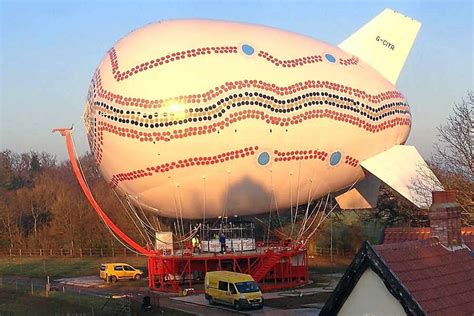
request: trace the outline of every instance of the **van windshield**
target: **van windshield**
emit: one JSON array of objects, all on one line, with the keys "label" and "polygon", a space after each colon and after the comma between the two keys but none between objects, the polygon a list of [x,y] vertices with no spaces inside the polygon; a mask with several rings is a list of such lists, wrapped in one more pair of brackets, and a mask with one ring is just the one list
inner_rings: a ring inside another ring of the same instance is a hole
[{"label": "van windshield", "polygon": [[245,282],[241,282],[235,283],[236,286],[239,292],[242,293],[258,292],[260,290],[256,283],[252,281],[249,281]]}]

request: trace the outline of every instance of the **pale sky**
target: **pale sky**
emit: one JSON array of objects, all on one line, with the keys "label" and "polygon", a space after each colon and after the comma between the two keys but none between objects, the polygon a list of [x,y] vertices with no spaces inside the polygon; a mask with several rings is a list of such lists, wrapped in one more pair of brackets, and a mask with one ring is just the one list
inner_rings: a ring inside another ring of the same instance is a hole
[{"label": "pale sky", "polygon": [[50,152],[60,159],[66,159],[66,148],[62,137],[50,133],[53,127],[70,127],[74,122],[76,144],[80,153],[86,152],[88,148],[81,117],[89,83],[95,69],[107,51],[118,40],[132,30],[149,23],[165,19],[184,18],[207,18],[261,24],[307,35],[335,46],[387,7],[403,13],[421,22],[422,28],[396,86],[407,98],[412,110],[413,126],[408,143],[416,146],[425,158],[429,158],[436,136],[436,127],[444,122],[453,104],[466,96],[468,90],[473,90],[473,1],[307,1],[108,1],[0,1],[1,17],[1,40],[0,45],[1,67],[0,89],[1,97],[0,128],[0,150],[9,149],[19,152],[34,150]]}]

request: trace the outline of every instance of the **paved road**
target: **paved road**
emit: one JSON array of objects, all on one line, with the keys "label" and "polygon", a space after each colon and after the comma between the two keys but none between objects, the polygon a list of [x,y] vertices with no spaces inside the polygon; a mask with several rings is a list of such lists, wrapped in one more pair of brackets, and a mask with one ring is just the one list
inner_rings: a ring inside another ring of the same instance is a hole
[{"label": "paved road", "polygon": [[[256,315],[287,316],[313,316],[319,314],[320,308],[310,307],[306,308],[302,308],[287,310],[277,309],[266,306],[262,309],[258,310],[249,310],[241,311],[240,314],[251,315]],[[206,307],[209,308],[210,306],[202,293],[198,295],[183,297],[176,297],[170,298],[170,300],[182,302],[187,303],[192,303],[196,306]],[[237,313],[231,308],[223,306],[217,307],[222,311]]]}]

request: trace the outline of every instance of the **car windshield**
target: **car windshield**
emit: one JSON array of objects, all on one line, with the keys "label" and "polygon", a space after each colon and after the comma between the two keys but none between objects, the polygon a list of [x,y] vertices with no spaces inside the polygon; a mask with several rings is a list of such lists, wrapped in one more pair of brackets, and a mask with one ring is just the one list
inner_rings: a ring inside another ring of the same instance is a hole
[{"label": "car windshield", "polygon": [[236,286],[239,292],[242,293],[258,292],[260,290],[256,283],[252,281],[249,281],[245,282],[241,282],[235,283]]}]

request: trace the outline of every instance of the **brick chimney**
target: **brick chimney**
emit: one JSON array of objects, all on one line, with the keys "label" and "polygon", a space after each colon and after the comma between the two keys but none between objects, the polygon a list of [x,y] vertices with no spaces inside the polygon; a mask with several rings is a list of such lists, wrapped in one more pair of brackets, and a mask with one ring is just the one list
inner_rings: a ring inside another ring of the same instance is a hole
[{"label": "brick chimney", "polygon": [[429,215],[431,231],[431,236],[439,239],[440,243],[449,248],[452,247],[461,246],[463,243],[461,235],[461,221],[460,216],[461,212],[456,201],[456,195],[454,191],[434,191],[432,194],[432,204],[429,210]]}]

